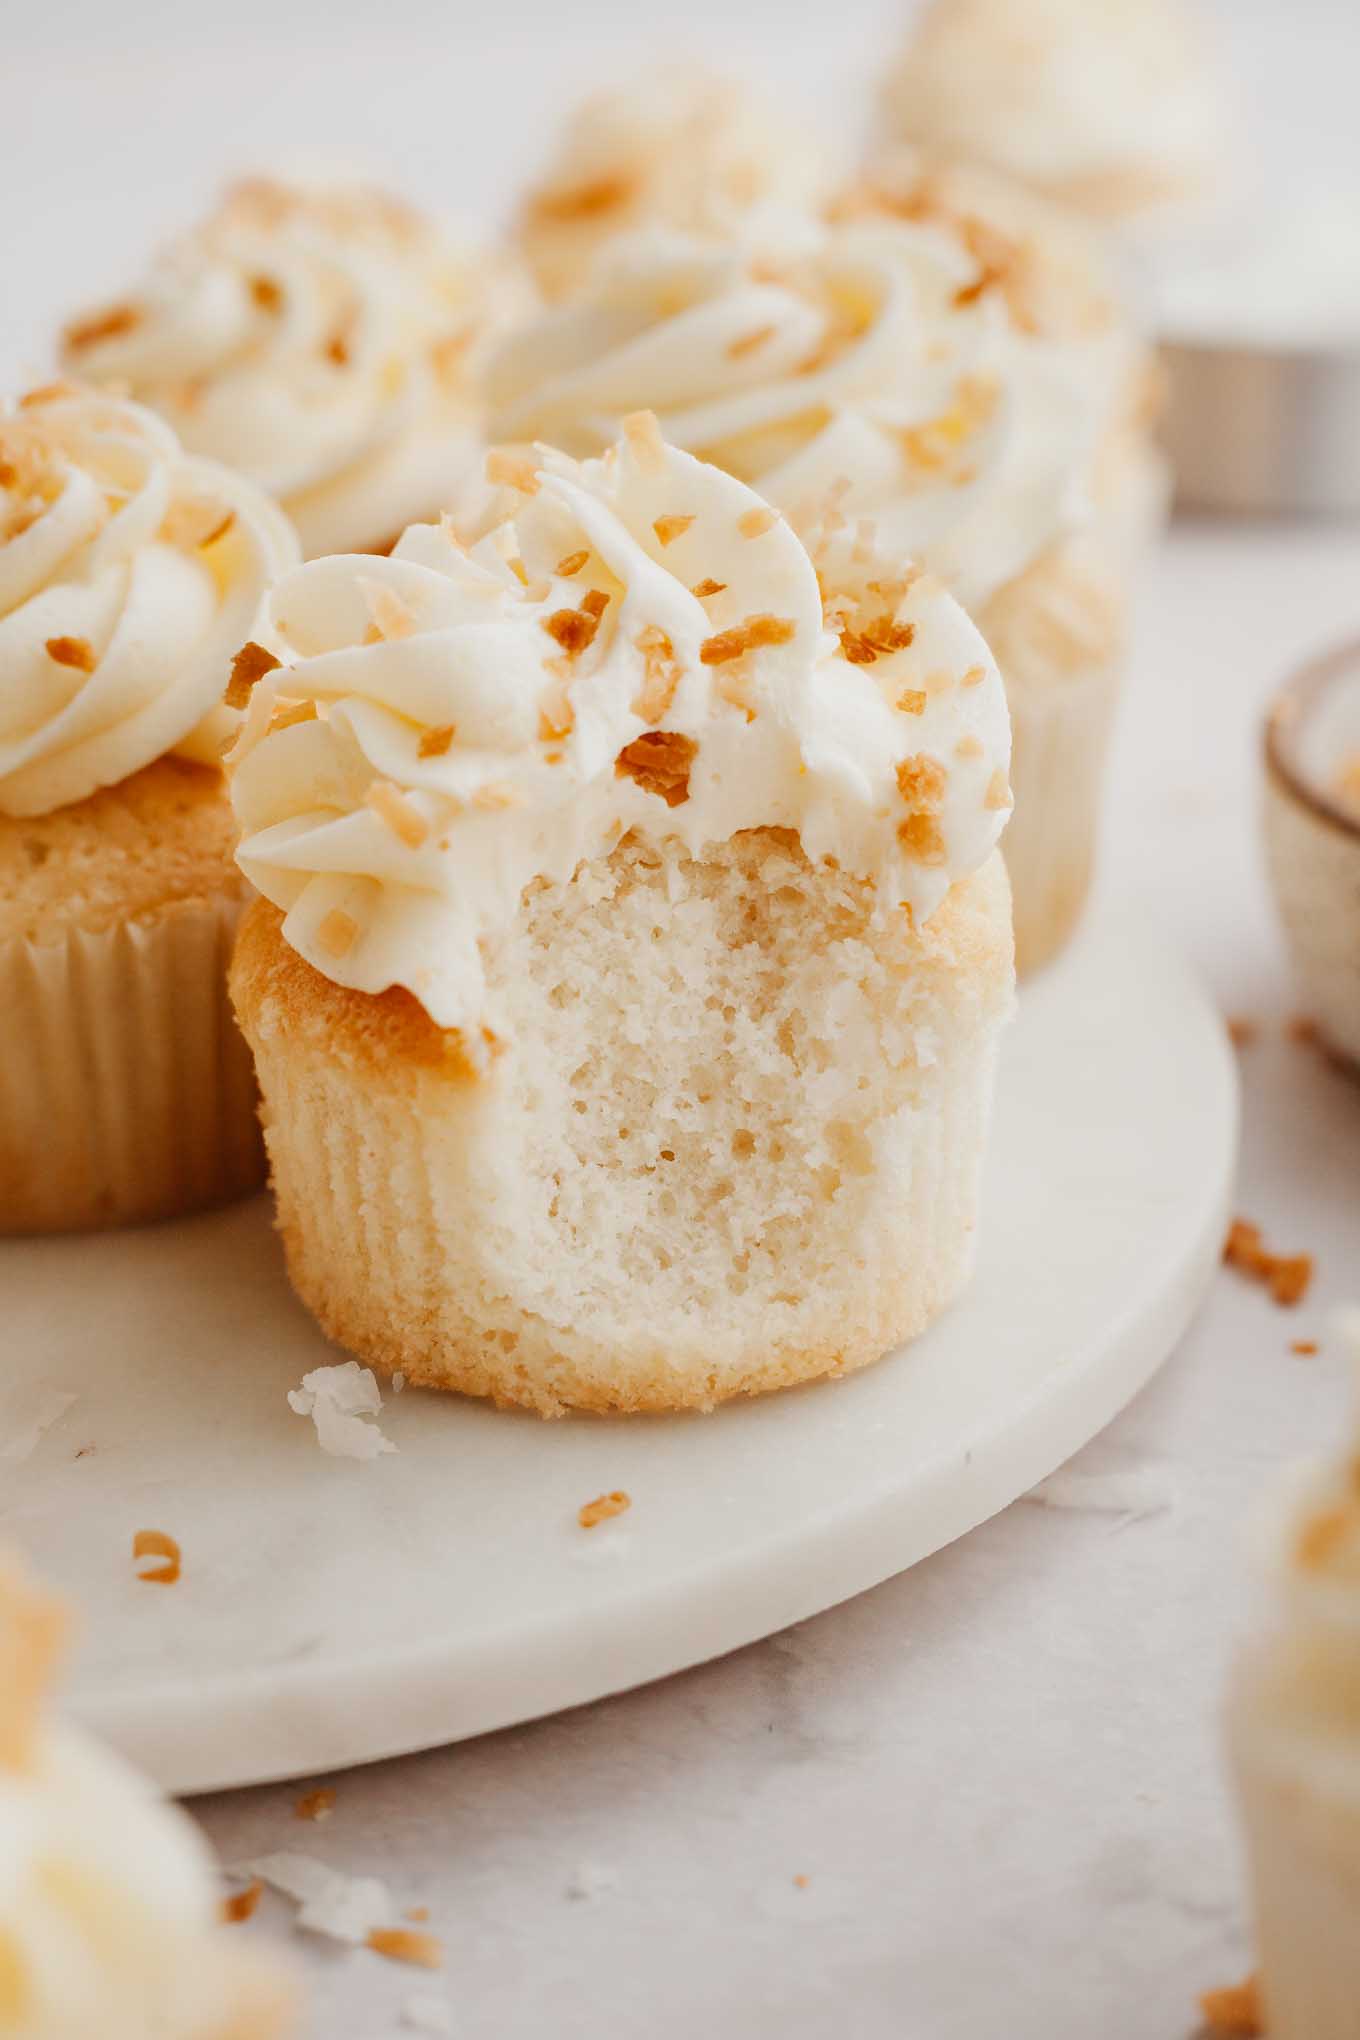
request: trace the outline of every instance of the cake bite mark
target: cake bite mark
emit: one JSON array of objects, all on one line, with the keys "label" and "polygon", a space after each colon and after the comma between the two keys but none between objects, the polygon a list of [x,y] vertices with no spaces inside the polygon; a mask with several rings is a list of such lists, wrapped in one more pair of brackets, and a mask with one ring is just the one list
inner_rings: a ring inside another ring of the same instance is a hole
[{"label": "cake bite mark", "polygon": [[130,303],[121,303],[72,323],[65,328],[62,336],[64,347],[69,351],[78,352],[130,333],[142,322],[143,315],[139,307]]},{"label": "cake bite mark", "polygon": [[755,649],[786,644],[795,637],[796,627],[792,619],[782,618],[766,613],[751,615],[737,625],[703,640],[700,647],[700,660],[704,665],[713,666],[723,664]]},{"label": "cake bite mark", "polygon": [[1307,1254],[1277,1255],[1266,1248],[1260,1227],[1241,1219],[1233,1219],[1223,1249],[1223,1261],[1250,1279],[1258,1281],[1268,1288],[1276,1304],[1282,1307],[1293,1307],[1302,1301],[1309,1288],[1314,1270],[1313,1256]]},{"label": "cake bite mark", "polygon": [[234,709],[247,708],[252,693],[259,681],[269,673],[280,669],[282,661],[252,639],[246,642],[235,655],[224,698],[225,705]]},{"label": "cake bite mark", "polygon": [[578,1524],[584,1529],[590,1529],[602,1522],[625,1513],[632,1506],[630,1494],[622,1490],[615,1490],[601,1495],[582,1505],[578,1512]]},{"label": "cake bite mark", "polygon": [[422,733],[418,747],[418,758],[425,759],[443,756],[447,754],[456,736],[456,724],[447,724],[428,729]]},{"label": "cake bite mark", "polygon": [[638,737],[620,751],[615,762],[615,777],[631,778],[644,792],[657,795],[671,808],[688,800],[691,768],[698,749],[697,742],[682,733],[652,730]]},{"label": "cake bite mark", "polygon": [[132,1543],[132,1555],[135,1567],[145,1558],[161,1559],[161,1564],[138,1570],[136,1576],[143,1582],[169,1585],[178,1582],[182,1572],[182,1557],[181,1548],[177,1541],[167,1533],[152,1528],[134,1532]]},{"label": "cake bite mark", "polygon": [[665,549],[691,527],[695,520],[694,515],[684,514],[668,514],[655,519],[652,527],[659,544]]},{"label": "cake bite mark", "polygon": [[1221,2040],[1257,2040],[1265,2031],[1258,1977],[1253,1974],[1237,1985],[1211,1990],[1200,1996],[1199,2007],[1207,2031]]},{"label": "cake bite mark", "polygon": [[84,638],[69,636],[58,636],[46,640],[45,650],[54,664],[92,674],[97,664],[97,656],[92,645]]},{"label": "cake bite mark", "polygon": [[359,924],[352,915],[340,908],[332,908],[321,920],[316,929],[316,941],[324,953],[336,960],[343,958],[352,948],[359,934]]},{"label": "cake bite mark", "polygon": [[656,416],[650,409],[629,413],[622,420],[623,431],[638,467],[645,473],[658,474],[664,471],[666,448]]},{"label": "cake bite mark", "polygon": [[406,1928],[377,1927],[370,1930],[366,1938],[367,1948],[389,1960],[430,1970],[438,1970],[443,1967],[444,1953],[441,1941],[435,1935]]},{"label": "cake bite mark", "polygon": [[418,807],[390,781],[376,778],[369,787],[366,797],[366,805],[403,844],[412,849],[420,849],[429,837],[430,825]]}]

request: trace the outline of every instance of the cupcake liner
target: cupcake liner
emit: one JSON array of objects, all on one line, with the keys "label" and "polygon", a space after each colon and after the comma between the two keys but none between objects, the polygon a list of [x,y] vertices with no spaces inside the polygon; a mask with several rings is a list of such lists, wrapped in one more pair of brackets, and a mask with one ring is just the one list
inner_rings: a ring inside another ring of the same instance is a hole
[{"label": "cupcake liner", "polygon": [[1115,659],[1072,680],[1057,681],[1050,687],[1012,686],[1009,690],[1013,745],[1011,777],[1015,806],[1001,843],[1014,895],[1017,971],[1023,976],[1045,965],[1063,948],[1077,924],[1089,891],[1099,824],[1105,756],[1122,680],[1122,663]]},{"label": "cupcake liner", "polygon": [[1360,1064],[1360,828],[1349,826],[1325,809],[1309,805],[1273,768],[1266,773],[1264,827],[1267,863],[1288,947],[1308,1011],[1327,1046],[1346,1063]]},{"label": "cupcake liner", "polygon": [[41,1233],[120,1225],[187,1212],[244,1195],[261,1185],[264,1168],[251,1057],[231,1015],[225,975],[244,900],[224,895],[209,903],[181,903],[158,917],[94,932],[73,928],[56,941],[0,943],[0,1010],[5,1016],[4,1054],[0,1059],[0,1232]]}]

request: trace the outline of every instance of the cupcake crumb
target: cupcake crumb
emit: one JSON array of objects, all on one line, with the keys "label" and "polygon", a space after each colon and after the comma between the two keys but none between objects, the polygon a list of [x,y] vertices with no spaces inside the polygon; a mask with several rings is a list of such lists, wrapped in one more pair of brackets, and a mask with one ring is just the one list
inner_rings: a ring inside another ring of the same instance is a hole
[{"label": "cupcake crumb", "polygon": [[622,1514],[631,1508],[631,1497],[626,1491],[616,1490],[598,1496],[581,1507],[578,1512],[578,1522],[583,1529],[593,1528],[601,1522]]},{"label": "cupcake crumb", "polygon": [[135,1566],[146,1557],[161,1559],[165,1562],[137,1572],[136,1577],[143,1582],[163,1584],[174,1584],[180,1579],[182,1571],[182,1553],[179,1543],[167,1533],[153,1529],[144,1529],[134,1533],[131,1552]]},{"label": "cupcake crumb", "polygon": [[1302,1339],[1291,1342],[1290,1352],[1296,1356],[1305,1357],[1315,1356],[1319,1350],[1318,1341],[1310,1339]]},{"label": "cupcake crumb", "polygon": [[1282,1307],[1293,1307],[1303,1300],[1311,1283],[1314,1270],[1313,1256],[1307,1254],[1277,1255],[1266,1248],[1261,1228],[1241,1218],[1232,1221],[1223,1250],[1224,1262],[1249,1278],[1260,1282],[1268,1288],[1276,1304]]}]

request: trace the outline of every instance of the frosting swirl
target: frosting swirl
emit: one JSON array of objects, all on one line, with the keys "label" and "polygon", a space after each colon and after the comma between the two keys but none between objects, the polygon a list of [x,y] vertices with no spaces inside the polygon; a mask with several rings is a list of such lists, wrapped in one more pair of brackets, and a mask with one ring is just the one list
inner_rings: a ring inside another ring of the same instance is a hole
[{"label": "frosting swirl", "polygon": [[47,813],[125,778],[174,748],[194,748],[195,731],[222,701],[234,648],[249,634],[269,582],[299,557],[295,536],[277,507],[243,478],[210,462],[185,457],[167,425],[137,405],[58,384],[0,413],[0,807],[0,813],[18,816]]},{"label": "frosting swirl", "polygon": [[693,234],[726,234],[738,226],[771,232],[783,219],[815,211],[829,189],[829,166],[808,135],[742,82],[695,68],[667,65],[590,96],[571,114],[545,172],[523,201],[516,227],[517,239],[544,294],[555,298],[579,286],[601,246],[620,235],[650,224]]},{"label": "frosting swirl", "polygon": [[580,464],[551,451],[496,469],[518,482],[510,517],[464,547],[450,525],[412,527],[386,561],[330,558],[285,575],[271,596],[265,636],[288,668],[262,683],[302,702],[242,754],[233,777],[243,871],[286,915],[283,933],[304,958],[337,982],[369,993],[405,985],[442,1027],[470,1029],[483,1017],[485,985],[478,943],[512,920],[526,884],[567,881],[581,859],[607,854],[626,832],[681,841],[694,853],[754,826],[796,829],[810,858],[830,857],[879,886],[883,909],[908,905],[920,921],[992,851],[1008,811],[1009,726],[999,674],[977,630],[929,576],[878,556],[848,532],[827,548],[822,576],[789,525],[739,481],[665,444],[646,415],[603,458]]},{"label": "frosting swirl", "polygon": [[819,231],[804,252],[771,261],[744,244],[715,245],[659,234],[637,237],[606,252],[581,296],[508,338],[490,360],[486,378],[494,434],[505,440],[544,439],[582,455],[607,442],[621,414],[644,403],[657,411],[668,438],[750,482],[807,534],[827,516],[873,517],[885,550],[926,563],[973,609],[1091,513],[1090,478],[1127,360],[1127,340],[1107,302],[1088,321],[1041,321],[1042,301],[1020,292],[1015,243],[982,225],[940,218],[851,220]]},{"label": "frosting swirl", "polygon": [[136,294],[70,324],[64,337],[64,361],[84,379],[123,386],[169,421],[187,449],[232,464],[281,500],[308,553],[387,545],[409,520],[452,504],[475,456],[478,420],[470,381],[486,332],[521,302],[505,264],[457,259],[430,224],[397,200],[363,186],[315,190],[257,178],[232,189],[197,231],[163,253]]}]

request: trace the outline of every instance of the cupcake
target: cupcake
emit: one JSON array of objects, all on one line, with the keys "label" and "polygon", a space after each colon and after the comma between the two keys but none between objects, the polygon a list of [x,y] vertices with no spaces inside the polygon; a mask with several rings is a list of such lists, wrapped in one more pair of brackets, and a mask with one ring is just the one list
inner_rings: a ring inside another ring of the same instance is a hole
[{"label": "cupcake", "polygon": [[1096,500],[1112,442],[1124,433],[1131,381],[1144,353],[1102,271],[1072,265],[1069,236],[1052,258],[1043,234],[1016,235],[937,199],[889,218],[884,208],[819,229],[800,253],[775,258],[744,240],[718,244],[656,233],[629,238],[603,255],[586,290],[509,337],[489,360],[486,390],[498,439],[549,442],[582,456],[606,443],[621,414],[642,403],[656,410],[668,438],[747,481],[787,514],[818,557],[846,528],[870,529],[889,554],[921,560],[970,608],[1005,673],[1015,733],[1016,822],[1007,838],[1021,970],[1033,969],[1064,946],[1086,895],[1106,740],[1122,672],[1133,538],[1123,527],[1141,516],[1118,492],[1117,515]]},{"label": "cupcake", "polygon": [[265,629],[283,668],[265,679],[305,716],[248,747],[233,773],[243,869],[263,895],[244,921],[231,975],[236,1010],[256,1056],[279,1220],[294,1285],[329,1335],[380,1370],[543,1412],[681,1410],[861,1366],[928,1326],[968,1278],[997,1039],[1013,998],[1008,886],[994,848],[1009,807],[1005,694],[980,634],[928,574],[849,539],[818,568],[788,523],[741,482],[665,444],[646,414],[601,458],[492,456],[512,515],[466,544],[448,522],[410,529],[384,564],[334,558],[282,578]]},{"label": "cupcake", "polygon": [[[1240,1654],[1229,1699],[1229,1739],[1251,1869],[1266,2030],[1273,2040],[1355,2040],[1360,2030],[1360,1458],[1353,1443],[1345,1456],[1305,1474],[1291,1487],[1274,1542],[1275,1606],[1271,1622]],[[1349,1342],[1360,1363],[1360,1318],[1353,1317]]]},{"label": "cupcake", "polygon": [[233,862],[234,828],[218,756],[234,717],[223,705],[235,650],[249,634],[269,581],[299,558],[295,539],[279,510],[239,475],[183,454],[168,427],[137,405],[57,385],[0,412],[0,1006],[6,1029],[0,1065],[0,1231],[52,1231],[149,1219],[220,1201],[258,1186],[263,1174],[250,1065],[225,999],[225,966],[246,889]]},{"label": "cupcake", "polygon": [[886,83],[881,116],[889,139],[924,144],[989,166],[1102,221],[1167,220],[1201,205],[1224,182],[1227,126],[1224,95],[1194,14],[1182,0],[995,0],[929,0]]},{"label": "cupcake", "polygon": [[552,158],[520,207],[514,235],[542,293],[553,299],[580,286],[599,249],[621,234],[649,224],[699,234],[762,224],[767,233],[780,220],[816,209],[830,188],[829,162],[807,133],[752,87],[697,67],[658,63],[645,74],[591,96],[575,110],[559,136]]},{"label": "cupcake", "polygon": [[141,1777],[82,1734],[53,1726],[43,1717],[46,1691],[64,1627],[61,1615],[10,1570],[0,1571],[0,2032],[22,2040],[243,2040],[280,2040],[293,2029],[289,1992],[218,1926],[214,1869],[197,1831],[185,1816],[161,1801]]},{"label": "cupcake", "polygon": [[526,301],[507,264],[455,255],[430,223],[399,200],[364,185],[315,187],[258,178],[231,187],[197,230],[166,250],[136,291],[74,320],[63,334],[63,359],[71,374],[129,393],[167,419],[188,451],[229,463],[283,503],[308,556],[335,551],[386,551],[405,524],[448,508],[477,453],[478,421],[470,384],[486,333]]}]

